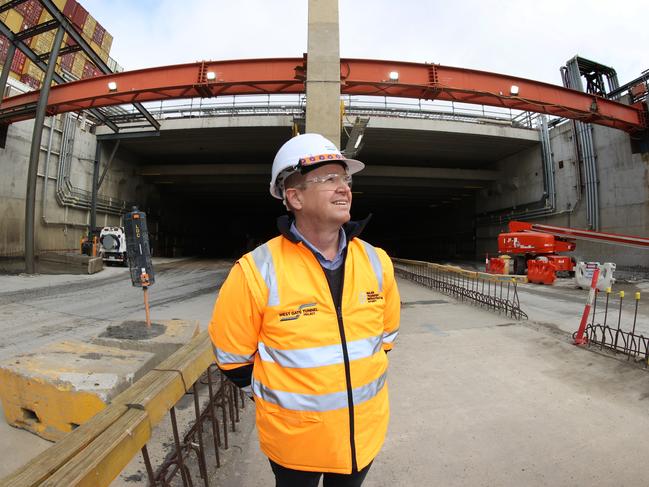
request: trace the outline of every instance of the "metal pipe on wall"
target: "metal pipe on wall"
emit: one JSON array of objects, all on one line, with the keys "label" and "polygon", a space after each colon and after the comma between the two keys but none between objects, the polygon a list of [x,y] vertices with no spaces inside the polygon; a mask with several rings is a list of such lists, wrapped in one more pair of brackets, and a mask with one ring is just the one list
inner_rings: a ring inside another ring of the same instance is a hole
[{"label": "metal pipe on wall", "polygon": [[91,202],[90,225],[90,230],[93,231],[96,227],[97,198],[98,193],[99,181],[100,162],[101,152],[101,141],[97,139],[96,146],[95,157],[93,167],[92,192]]}]

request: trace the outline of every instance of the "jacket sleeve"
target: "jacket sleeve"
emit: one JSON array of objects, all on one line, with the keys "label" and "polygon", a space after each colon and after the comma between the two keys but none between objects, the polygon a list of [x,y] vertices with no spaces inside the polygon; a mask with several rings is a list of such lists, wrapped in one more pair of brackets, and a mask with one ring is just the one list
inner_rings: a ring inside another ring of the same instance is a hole
[{"label": "jacket sleeve", "polygon": [[251,381],[254,358],[257,351],[258,338],[262,320],[262,313],[247,280],[240,261],[234,265],[222,286],[215,304],[211,320],[209,324],[209,332],[214,349],[217,365],[230,380],[248,392]]},{"label": "jacket sleeve", "polygon": [[400,313],[401,305],[399,292],[394,274],[394,268],[391,260],[383,250],[379,250],[383,270],[385,307],[384,308],[384,321],[383,348],[386,352],[392,350],[395,341],[399,332],[400,320]]}]

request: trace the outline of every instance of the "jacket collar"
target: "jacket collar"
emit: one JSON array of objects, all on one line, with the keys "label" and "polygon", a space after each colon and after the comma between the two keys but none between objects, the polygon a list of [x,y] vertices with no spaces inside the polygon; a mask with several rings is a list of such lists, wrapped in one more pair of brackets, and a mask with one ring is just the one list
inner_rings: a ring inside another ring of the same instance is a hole
[{"label": "jacket collar", "polygon": [[[365,219],[358,221],[350,221],[344,224],[342,228],[345,233],[348,243],[354,238],[360,235],[371,218],[373,214],[369,214]],[[294,220],[294,216],[290,214],[280,216],[277,220],[277,226],[280,234],[293,243],[297,243],[299,242],[290,230],[291,224]]]}]

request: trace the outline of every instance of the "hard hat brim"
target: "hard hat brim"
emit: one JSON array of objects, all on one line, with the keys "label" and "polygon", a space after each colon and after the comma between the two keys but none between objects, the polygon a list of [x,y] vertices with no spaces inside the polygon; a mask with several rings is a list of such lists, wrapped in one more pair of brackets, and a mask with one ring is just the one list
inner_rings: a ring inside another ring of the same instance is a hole
[{"label": "hard hat brim", "polygon": [[365,168],[365,164],[363,162],[353,159],[344,159],[344,162],[347,164],[348,172],[351,175],[359,172]]}]

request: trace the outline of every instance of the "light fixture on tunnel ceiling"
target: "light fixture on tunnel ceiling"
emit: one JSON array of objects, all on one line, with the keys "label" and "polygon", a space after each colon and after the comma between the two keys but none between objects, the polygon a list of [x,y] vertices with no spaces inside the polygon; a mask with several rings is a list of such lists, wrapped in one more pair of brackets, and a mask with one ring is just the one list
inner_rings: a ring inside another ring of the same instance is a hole
[{"label": "light fixture on tunnel ceiling", "polygon": [[516,85],[512,85],[510,88],[510,95],[515,96],[517,96],[519,93],[519,87]]},{"label": "light fixture on tunnel ceiling", "polygon": [[109,91],[116,91],[117,89],[117,83],[114,81],[109,81],[107,85]]},{"label": "light fixture on tunnel ceiling", "polygon": [[354,145],[354,149],[358,149],[359,146],[361,142],[364,135],[365,134],[360,134],[357,139]]},{"label": "light fixture on tunnel ceiling", "polygon": [[389,74],[389,78],[391,81],[395,81],[395,82],[399,80],[399,73],[396,71],[391,71]]},{"label": "light fixture on tunnel ceiling", "polygon": [[212,71],[208,71],[206,74],[206,79],[210,81],[212,81],[216,79],[216,73]]}]

